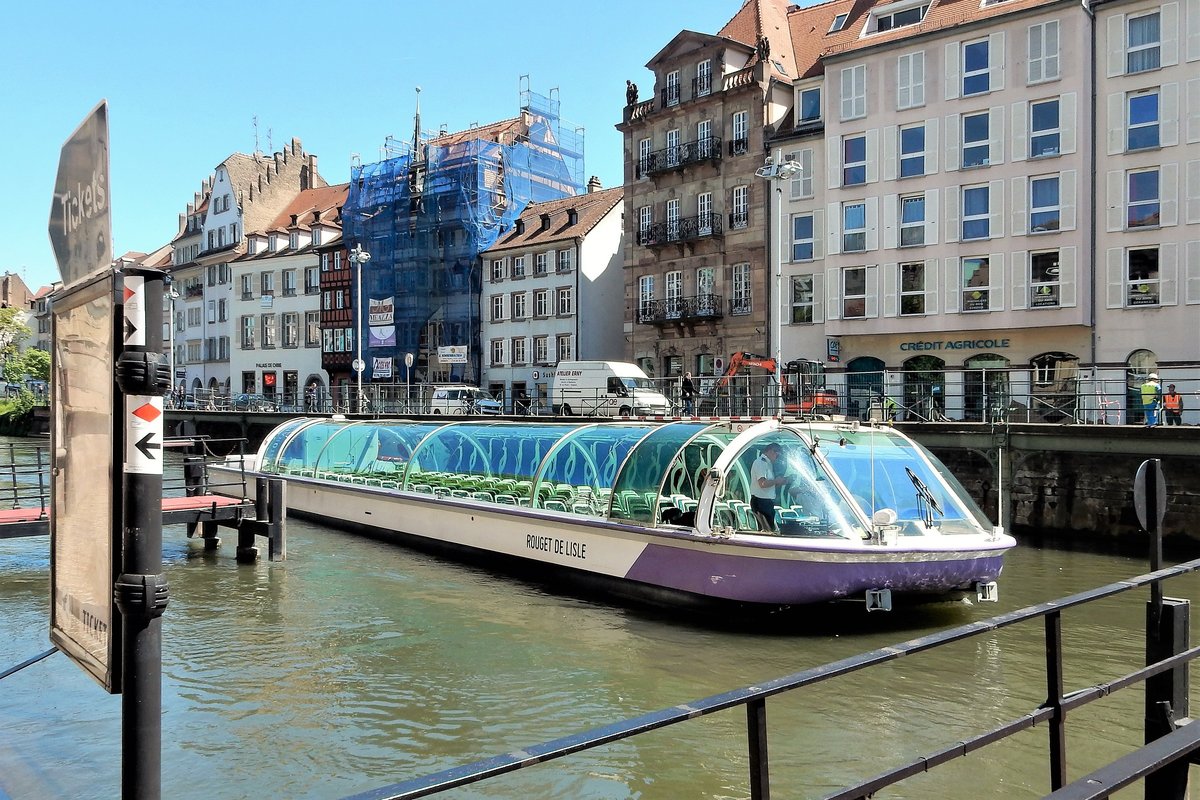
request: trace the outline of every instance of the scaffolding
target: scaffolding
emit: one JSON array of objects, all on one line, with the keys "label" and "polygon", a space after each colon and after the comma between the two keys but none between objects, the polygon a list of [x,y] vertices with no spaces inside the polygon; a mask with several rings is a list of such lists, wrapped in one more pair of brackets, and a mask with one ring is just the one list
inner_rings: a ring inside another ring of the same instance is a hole
[{"label": "scaffolding", "polygon": [[[583,133],[562,124],[556,91],[547,98],[523,87],[518,117],[455,133],[431,135],[420,133],[419,116],[411,145],[389,139],[384,149],[391,156],[377,163],[352,166],[349,195],[343,211],[343,231],[347,249],[359,245],[372,255],[362,274],[363,304],[356,325],[367,367],[362,378],[380,384],[444,380],[478,383],[481,365],[480,316],[482,281],[480,255],[512,225],[528,204],[580,194],[583,190]],[[449,346],[465,348],[466,364],[441,362],[438,348]],[[406,353],[415,355],[412,376],[403,373]]]}]

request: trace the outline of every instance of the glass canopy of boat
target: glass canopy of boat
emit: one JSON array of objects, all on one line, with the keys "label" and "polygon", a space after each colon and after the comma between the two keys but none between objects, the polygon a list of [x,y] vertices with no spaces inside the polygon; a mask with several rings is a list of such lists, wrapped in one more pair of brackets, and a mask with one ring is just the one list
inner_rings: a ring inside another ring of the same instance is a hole
[{"label": "glass canopy of boat", "polygon": [[[901,468],[909,465],[930,489],[946,517],[971,518],[970,509],[957,501],[957,486],[945,485],[938,470],[911,441],[890,430],[859,434],[818,432],[800,427],[781,426],[746,438],[743,425],[694,421],[589,423],[451,422],[296,418],[281,425],[265,438],[258,457],[259,471],[445,497],[548,510],[653,525],[692,526],[708,472],[737,438],[737,453],[727,462],[721,491],[712,511],[711,528],[857,539],[868,536],[870,515],[882,504],[901,506],[914,520],[928,513]],[[772,441],[784,450],[778,471],[793,478],[780,492],[774,519],[765,519],[750,510],[752,465]]]}]

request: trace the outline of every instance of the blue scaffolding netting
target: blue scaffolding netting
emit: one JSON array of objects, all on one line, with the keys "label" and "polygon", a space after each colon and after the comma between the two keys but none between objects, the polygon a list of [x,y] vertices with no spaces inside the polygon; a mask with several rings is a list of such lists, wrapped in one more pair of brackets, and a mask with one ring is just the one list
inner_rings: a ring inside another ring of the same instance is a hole
[{"label": "blue scaffolding netting", "polygon": [[[362,312],[355,335],[360,336],[366,368],[362,379],[380,383],[430,380],[437,374],[450,381],[479,380],[481,362],[480,303],[482,279],[479,255],[509,229],[528,204],[577,195],[583,192],[583,130],[566,128],[559,117],[559,99],[522,91],[519,117],[453,134],[421,135],[413,145],[400,145],[398,156],[352,168],[348,199],[343,211],[343,231],[347,249],[359,245],[372,256],[362,270]],[[439,361],[439,347],[458,346],[466,352],[466,363]],[[404,374],[404,357],[410,352],[415,358],[411,377]]]}]

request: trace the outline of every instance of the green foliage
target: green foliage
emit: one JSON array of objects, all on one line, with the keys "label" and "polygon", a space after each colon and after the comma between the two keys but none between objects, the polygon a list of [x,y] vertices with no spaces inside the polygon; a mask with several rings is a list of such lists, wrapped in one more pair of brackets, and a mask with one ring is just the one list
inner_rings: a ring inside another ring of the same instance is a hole
[{"label": "green foliage", "polygon": [[4,372],[4,379],[12,383],[21,382],[26,375],[30,378],[38,380],[48,381],[50,376],[51,358],[48,352],[34,348],[30,348],[12,357],[5,363]]},{"label": "green foliage", "polygon": [[26,389],[22,389],[16,396],[0,399],[0,434],[7,435],[24,435],[28,433],[32,425],[35,400],[33,394]]}]

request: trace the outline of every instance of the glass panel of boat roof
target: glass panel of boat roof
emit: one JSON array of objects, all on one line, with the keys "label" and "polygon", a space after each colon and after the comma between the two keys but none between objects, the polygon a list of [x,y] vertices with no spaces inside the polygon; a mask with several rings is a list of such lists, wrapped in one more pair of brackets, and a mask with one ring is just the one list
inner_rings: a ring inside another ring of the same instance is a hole
[{"label": "glass panel of boat roof", "polygon": [[[825,467],[814,457],[809,444],[790,430],[776,430],[755,439],[736,458],[727,472],[721,510],[727,510],[738,529],[776,532],[786,536],[817,538],[832,537],[855,539],[866,538],[869,532],[851,504],[831,478]],[[775,476],[791,479],[787,485],[779,487],[775,494],[776,511],[774,520],[761,520],[750,509],[752,471],[754,463],[771,443],[779,444],[781,451],[772,469]]]},{"label": "glass panel of boat roof", "polygon": [[519,491],[509,492],[519,496],[530,496],[532,481],[544,457],[561,438],[576,430],[579,425],[561,424],[466,423],[445,425],[431,434],[414,453],[405,486],[424,483],[437,484],[475,476],[524,482]]},{"label": "glass panel of boat roof", "polygon": [[613,489],[610,517],[651,523],[656,518],[660,490],[667,472],[682,447],[692,438],[711,424],[704,422],[680,422],[665,424],[644,437],[631,452],[621,469]]},{"label": "glass panel of boat roof", "polygon": [[[588,425],[565,437],[547,457],[535,489],[538,499],[534,506],[599,514],[608,501],[600,502],[611,490],[619,469],[633,447],[657,426],[646,424],[618,424]],[[561,503],[565,508],[559,508],[554,503]]]},{"label": "glass panel of boat roof", "polygon": [[[307,419],[290,434],[279,438],[282,448],[276,459],[280,471],[293,472],[300,470],[309,471],[314,470],[320,454],[331,437],[346,426],[346,422],[323,419],[315,420]],[[276,429],[271,435],[273,437],[291,423]],[[264,463],[263,470],[268,467]]]},{"label": "glass panel of boat roof", "polygon": [[[673,499],[667,508],[676,508],[682,514],[695,509],[708,471],[738,432],[726,426],[715,426],[711,429],[703,432],[688,442],[679,453],[666,474],[661,495]],[[680,518],[668,515],[664,517],[664,508],[660,506],[659,517],[668,522],[676,522]]]},{"label": "glass panel of boat roof", "polygon": [[[284,445],[290,441],[292,436],[299,428],[316,423],[312,418],[297,418],[279,425],[266,436],[259,450],[258,464],[260,470],[267,473],[294,472],[305,466],[303,449],[297,448],[290,453],[286,459],[281,457]],[[306,465],[311,467],[311,461]]]},{"label": "glass panel of boat roof", "polygon": [[[973,523],[975,516],[962,500],[942,479],[937,470],[921,455],[915,443],[891,431],[866,429],[841,433],[845,445],[822,444],[821,451],[868,516],[878,509],[889,508],[896,511],[904,533],[909,531],[904,522],[922,519],[925,515],[922,508],[930,496],[942,510],[942,514],[934,513],[934,522],[944,532],[978,533]],[[929,491],[926,497],[924,489],[918,487],[918,482]]]}]

